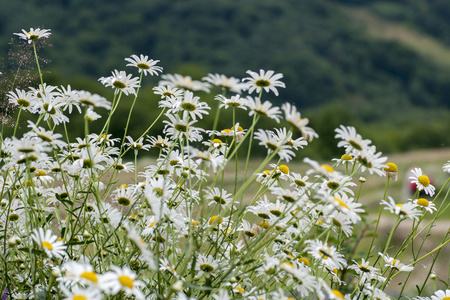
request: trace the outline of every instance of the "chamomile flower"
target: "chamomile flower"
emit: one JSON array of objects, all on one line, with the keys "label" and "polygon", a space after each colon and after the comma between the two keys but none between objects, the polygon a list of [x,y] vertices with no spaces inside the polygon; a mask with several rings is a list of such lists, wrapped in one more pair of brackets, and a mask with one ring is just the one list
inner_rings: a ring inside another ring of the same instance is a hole
[{"label": "chamomile flower", "polygon": [[210,255],[199,254],[196,264],[195,268],[198,272],[197,276],[199,276],[199,277],[204,273],[210,273],[215,271],[218,267],[218,262]]},{"label": "chamomile flower", "polygon": [[448,290],[439,290],[434,293],[431,297],[431,300],[445,300],[450,299],[450,289],[446,289]]},{"label": "chamomile flower", "polygon": [[209,92],[210,90],[209,91],[210,84],[195,80],[194,80],[189,76],[183,76],[179,74],[164,74],[160,77],[163,79],[159,82],[158,86],[168,86],[176,88],[180,88],[185,90],[194,91],[202,91]]},{"label": "chamomile flower", "polygon": [[100,107],[104,108],[108,110],[111,110],[112,105],[111,104],[107,99],[99,95],[95,94],[91,94],[90,92],[86,91],[77,91],[76,96],[74,96],[76,102],[78,102],[84,105],[86,105],[90,107]]},{"label": "chamomile flower", "polygon": [[401,204],[396,204],[392,197],[388,196],[388,198],[389,202],[385,200],[383,200],[379,203],[382,205],[386,205],[385,209],[399,216],[400,217],[404,217],[418,220],[418,219],[422,214],[422,212],[418,209],[418,205],[414,203],[410,202],[405,203]]},{"label": "chamomile flower", "polygon": [[140,288],[145,286],[144,282],[136,279],[137,275],[127,267],[121,268],[113,265],[111,267],[112,271],[110,271],[104,274],[101,279],[102,282],[101,287],[105,290],[107,294],[113,295],[117,295],[121,290],[128,296],[133,296],[137,299],[145,299],[144,295]]},{"label": "chamomile flower", "polygon": [[383,255],[382,253],[378,253],[383,259],[385,261],[385,265],[386,267],[390,267],[399,271],[404,272],[411,272],[414,268],[414,267],[410,265],[406,265],[402,263],[398,260],[392,257],[391,257],[387,254]]},{"label": "chamomile flower", "polygon": [[46,230],[45,232],[43,228],[39,228],[34,230],[31,234],[31,238],[43,249],[49,258],[55,257],[61,259],[67,255],[65,251],[66,247],[62,241],[59,241],[57,236],[53,235],[51,230]]},{"label": "chamomile flower", "polygon": [[351,126],[345,126],[341,125],[340,127],[335,129],[336,134],[335,137],[341,139],[337,146],[346,148],[346,154],[354,154],[367,148],[371,143],[371,141],[367,139],[363,139],[361,135],[357,133],[355,128]]},{"label": "chamomile flower", "polygon": [[162,67],[155,65],[160,61],[151,59],[149,60],[147,55],[145,56],[141,54],[140,57],[134,54],[129,58],[125,58],[125,62],[126,61],[130,63],[125,66],[132,66],[138,68],[140,74],[141,73],[143,72],[145,76],[146,76],[148,72],[150,75],[158,75],[163,71]]},{"label": "chamomile flower", "polygon": [[220,107],[224,107],[226,109],[230,107],[235,108],[240,108],[244,110],[247,110],[246,103],[247,103],[247,99],[242,97],[239,95],[232,96],[231,98],[228,98],[222,95],[216,95],[214,99],[221,102],[222,103],[218,106]]},{"label": "chamomile flower", "polygon": [[380,176],[385,176],[386,174],[384,170],[386,167],[386,163],[387,157],[381,157],[382,153],[380,152],[377,153],[375,146],[368,146],[367,149],[363,149],[363,150],[359,152],[358,156],[356,158],[357,162],[361,164],[361,172],[366,170],[371,174],[375,173]]},{"label": "chamomile flower", "polygon": [[273,132],[269,130],[265,130],[259,129],[254,135],[256,139],[260,141],[259,145],[265,146],[267,149],[269,154],[275,151],[277,151],[278,156],[282,159],[288,162],[294,157],[295,157],[295,153],[291,149],[293,148],[288,145],[287,141],[290,137],[289,135],[285,136],[281,135],[278,135]]},{"label": "chamomile flower", "polygon": [[389,162],[390,163],[386,163],[386,168],[385,166],[384,170],[389,177],[395,181],[397,180],[398,174],[398,168],[396,164]]},{"label": "chamomile flower", "polygon": [[162,122],[166,124],[164,129],[164,133],[168,136],[172,137],[173,139],[180,138],[180,140],[188,139],[190,141],[201,141],[202,139],[201,132],[204,131],[203,128],[195,127],[192,125],[196,123],[195,119],[190,121],[187,115],[185,115],[181,118],[177,115],[167,114],[169,121],[165,120]]},{"label": "chamomile flower", "polygon": [[257,226],[257,224],[251,223],[245,220],[242,220],[242,222],[240,226],[237,230],[238,231],[242,231],[245,235],[247,238],[251,238],[258,234],[261,230],[260,227]]},{"label": "chamomile flower", "polygon": [[158,135],[157,137],[152,136],[148,137],[147,141],[150,143],[150,147],[153,148],[158,148],[162,150],[168,151],[173,145],[173,142]]},{"label": "chamomile flower", "polygon": [[430,182],[430,180],[428,176],[423,174],[421,168],[414,168],[414,169],[410,171],[415,175],[408,178],[411,179],[411,183],[415,183],[417,187],[417,190],[422,191],[422,190],[431,197],[433,196],[435,192],[435,188]]},{"label": "chamomile flower", "polygon": [[7,94],[8,99],[9,103],[15,105],[19,106],[24,110],[34,113],[38,104],[38,100],[31,92],[27,92],[23,90],[16,89],[15,92],[11,91]]},{"label": "chamomile flower", "polygon": [[300,132],[305,140],[312,141],[313,139],[318,137],[318,134],[311,128],[307,126],[305,126],[309,123],[309,119],[305,118],[302,118],[300,112],[297,111],[297,108],[289,103],[284,103],[281,107],[285,114],[285,120],[292,126]]},{"label": "chamomile flower", "polygon": [[131,94],[136,95],[135,89],[139,87],[139,77],[132,78],[132,74],[127,75],[125,71],[119,71],[115,70],[112,72],[112,76],[99,78],[99,80],[103,85],[107,87],[111,87],[115,89],[115,93],[122,91],[126,95]]},{"label": "chamomile flower", "polygon": [[243,88],[243,84],[241,83],[239,79],[232,77],[228,77],[224,75],[220,74],[213,74],[209,73],[207,76],[202,78],[202,80],[206,81],[214,85],[229,91],[237,93],[240,93]]},{"label": "chamomile flower", "polygon": [[29,42],[27,43],[30,44],[35,40],[43,38],[47,38],[51,35],[50,31],[52,31],[50,29],[30,28],[31,29],[27,32],[26,30],[22,29],[22,33],[14,33],[14,35],[16,35],[25,40]]},{"label": "chamomile flower", "polygon": [[87,119],[88,122],[92,122],[101,118],[102,116],[94,111],[92,107],[88,107],[85,114],[84,118]]},{"label": "chamomile flower", "polygon": [[281,113],[279,108],[277,107],[272,107],[272,103],[268,101],[264,101],[262,104],[261,101],[258,97],[255,97],[247,96],[247,100],[246,104],[248,107],[250,111],[249,112],[249,116],[254,116],[252,115],[256,114],[268,117],[274,120],[275,120],[278,124],[280,120],[279,116]]},{"label": "chamomile flower", "polygon": [[427,200],[427,199],[424,198],[414,199],[413,203],[416,204],[418,208],[422,208],[427,211],[427,212],[432,213],[437,210],[437,209],[434,203]]},{"label": "chamomile flower", "polygon": [[326,176],[329,178],[336,177],[340,177],[341,173],[337,171],[334,170],[330,165],[326,164],[320,164],[317,162],[306,157],[303,161],[311,166],[313,168],[306,172],[307,175],[314,174],[323,175],[321,176]]},{"label": "chamomile flower", "polygon": [[346,260],[344,256],[338,252],[334,246],[330,246],[319,240],[308,240],[305,242],[307,245],[305,250],[319,262],[319,263],[324,265],[331,270],[336,269],[342,269],[347,265]]},{"label": "chamomile flower", "polygon": [[371,282],[372,279],[375,279],[380,280],[381,276],[379,269],[376,268],[370,265],[369,262],[362,258],[362,259],[361,263],[357,263],[356,261],[352,261],[355,263],[348,267],[350,269],[356,270],[355,271],[359,276],[359,284],[363,284],[367,282]]},{"label": "chamomile flower", "polygon": [[162,85],[153,88],[154,92],[154,94],[160,95],[161,97],[161,99],[169,99],[174,98],[176,99],[182,97],[184,91],[181,89],[173,87],[169,85],[165,86],[160,86]]},{"label": "chamomile flower", "polygon": [[63,293],[65,298],[62,299],[67,300],[101,300],[103,299],[103,295],[102,295],[100,290],[95,288],[90,287],[88,288],[83,288],[76,286],[72,287],[72,290],[70,290],[63,285],[60,285],[59,287]]},{"label": "chamomile flower", "polygon": [[94,271],[93,266],[88,263],[79,262],[70,260],[64,263],[61,268],[62,272],[62,276],[57,279],[67,284],[72,285],[76,283],[79,283],[83,285],[94,286],[98,286],[100,281],[101,275]]},{"label": "chamomile flower", "polygon": [[123,206],[128,206],[131,204],[135,203],[138,198],[138,194],[137,196],[136,191],[134,188],[126,187],[119,187],[119,188],[115,190],[113,195],[112,196],[113,199],[117,201],[117,203]]},{"label": "chamomile flower", "polygon": [[207,115],[209,110],[211,109],[206,102],[201,102],[199,97],[194,95],[191,91],[185,91],[184,95],[180,104],[180,110],[184,112],[182,113],[185,115],[189,115],[192,120],[197,120],[197,118],[203,119],[203,115]]},{"label": "chamomile flower", "polygon": [[124,144],[126,146],[128,146],[135,151],[143,150],[148,151],[151,149],[152,145],[150,144],[144,144],[144,139],[143,137],[138,140],[135,141],[131,136],[126,136],[126,139],[129,141]]},{"label": "chamomile flower", "polygon": [[443,171],[447,173],[450,173],[450,159],[448,162],[443,165]]},{"label": "chamomile flower", "polygon": [[28,126],[26,126],[33,130],[27,135],[32,138],[36,137],[40,139],[44,142],[50,144],[52,147],[57,148],[62,148],[66,146],[67,144],[63,141],[59,139],[62,138],[62,135],[45,129],[45,128],[38,126],[34,125],[36,124],[31,121],[28,121]]},{"label": "chamomile flower", "polygon": [[228,193],[226,190],[215,187],[214,188],[208,187],[205,191],[205,198],[210,201],[208,205],[212,205],[219,204],[219,205],[228,206],[232,204],[232,194]]},{"label": "chamomile flower", "polygon": [[277,87],[285,88],[285,84],[279,80],[284,76],[280,73],[275,74],[273,70],[265,71],[261,69],[259,73],[248,70],[249,71],[245,72],[251,76],[241,80],[245,83],[245,88],[250,94],[254,92],[260,93],[263,88],[267,92],[272,91],[278,97],[278,92]]}]

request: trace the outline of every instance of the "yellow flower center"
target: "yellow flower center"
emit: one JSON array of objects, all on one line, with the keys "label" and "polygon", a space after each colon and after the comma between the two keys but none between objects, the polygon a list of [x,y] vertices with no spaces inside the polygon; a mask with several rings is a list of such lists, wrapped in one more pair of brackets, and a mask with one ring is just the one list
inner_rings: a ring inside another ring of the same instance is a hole
[{"label": "yellow flower center", "polygon": [[430,185],[430,181],[428,177],[429,176],[423,175],[419,176],[418,179],[419,183],[423,185],[424,187],[428,187],[426,186]]},{"label": "yellow flower center", "polygon": [[387,163],[385,168],[383,169],[387,172],[398,172],[398,167],[393,163]]},{"label": "yellow flower center", "polygon": [[241,293],[245,293],[245,290],[238,286],[236,286],[236,289]]},{"label": "yellow flower center", "polygon": [[216,218],[217,220],[218,216],[212,216],[209,221],[209,223],[210,225],[215,224],[220,224],[224,221],[223,220],[221,217],[220,219],[216,221]]},{"label": "yellow flower center", "polygon": [[306,265],[304,266],[309,266],[310,264],[309,260],[306,258],[302,257],[297,260],[301,263],[303,263]]},{"label": "yellow flower center", "polygon": [[279,169],[282,173],[287,174],[289,173],[289,170],[288,166],[284,165],[280,165],[279,168]]},{"label": "yellow flower center", "polygon": [[125,275],[121,275],[118,279],[119,281],[122,285],[131,289],[133,288],[133,279],[132,279],[129,277]]},{"label": "yellow flower center", "polygon": [[85,300],[88,298],[82,295],[73,295],[73,298],[71,299],[76,300]]},{"label": "yellow flower center", "polygon": [[335,198],[333,199],[337,202],[338,202],[339,205],[347,209],[349,209],[349,208],[341,199]]},{"label": "yellow flower center", "polygon": [[330,166],[326,164],[322,164],[324,165],[320,165],[321,170],[322,169],[326,169],[324,170],[329,173],[333,173],[334,171],[334,169]]},{"label": "yellow flower center", "polygon": [[419,198],[417,201],[417,204],[422,206],[427,207],[429,206],[429,201],[423,198]]},{"label": "yellow flower center", "polygon": [[288,262],[282,262],[281,265],[282,266],[286,268],[287,267],[293,269],[294,269],[294,268],[293,264],[292,264]]},{"label": "yellow flower center", "polygon": [[263,221],[265,220],[261,221],[258,225],[259,226],[265,228],[263,229],[268,229],[270,227],[270,223],[267,221]]},{"label": "yellow flower center", "polygon": [[42,246],[46,248],[51,251],[52,249],[53,251],[53,246],[48,242],[47,241],[43,241],[42,244]]},{"label": "yellow flower center", "polygon": [[441,299],[443,300],[450,300],[450,297],[445,297],[443,298]]},{"label": "yellow flower center", "polygon": [[219,139],[213,139],[212,142],[215,143],[221,143],[223,142]]},{"label": "yellow flower center", "polygon": [[46,172],[45,172],[42,170],[38,170],[35,174],[35,176],[46,176],[47,175]]},{"label": "yellow flower center", "polygon": [[341,160],[351,160],[354,158],[350,155],[348,154],[344,154],[341,156]]},{"label": "yellow flower center", "polygon": [[83,272],[80,276],[80,277],[88,280],[94,283],[97,283],[98,282],[98,278],[96,273],[91,271],[92,272]]},{"label": "yellow flower center", "polygon": [[344,299],[344,295],[337,290],[332,290],[332,294],[336,296],[340,299]]}]

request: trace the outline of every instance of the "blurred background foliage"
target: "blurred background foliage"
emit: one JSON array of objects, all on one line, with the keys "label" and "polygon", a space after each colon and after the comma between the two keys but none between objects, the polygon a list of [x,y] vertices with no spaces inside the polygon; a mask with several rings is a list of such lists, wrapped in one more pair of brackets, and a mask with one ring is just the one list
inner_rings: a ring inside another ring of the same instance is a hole
[{"label": "blurred background foliage", "polygon": [[[73,89],[84,89],[112,99],[112,90],[104,88],[96,79],[103,76],[109,76],[114,69],[132,71],[123,59],[133,54],[144,54],[160,61],[165,73],[178,73],[199,79],[210,72],[243,78],[247,70],[271,69],[284,74],[285,89],[280,90],[280,96],[264,95],[263,99],[274,101],[279,105],[284,102],[294,103],[321,137],[307,148],[304,155],[320,158],[341,155],[329,145],[336,145],[333,130],[341,124],[355,126],[364,137],[372,140],[379,150],[390,153],[421,148],[450,147],[450,83],[450,0],[390,0],[381,1],[359,0],[211,0],[154,0],[150,1],[134,0],[28,0],[24,1],[4,1],[0,15],[0,54],[5,60],[13,33],[31,27],[51,28],[53,34],[49,41],[54,46],[45,48],[40,55],[52,60],[45,66],[47,83],[57,85],[71,84]],[[130,135],[137,138],[158,114],[157,99],[151,89],[160,79],[154,77],[145,79],[130,127]],[[121,137],[131,102],[130,98],[123,99],[111,132],[117,137]],[[70,123],[71,135],[75,136],[82,133],[82,124],[79,118]],[[230,118],[221,118],[219,128],[231,128]],[[209,95],[199,93],[202,99],[209,102],[212,108],[217,107]],[[151,131],[153,135],[162,134],[162,124]],[[244,111],[240,118],[244,124],[248,118]],[[204,122],[212,123],[213,115]]]}]

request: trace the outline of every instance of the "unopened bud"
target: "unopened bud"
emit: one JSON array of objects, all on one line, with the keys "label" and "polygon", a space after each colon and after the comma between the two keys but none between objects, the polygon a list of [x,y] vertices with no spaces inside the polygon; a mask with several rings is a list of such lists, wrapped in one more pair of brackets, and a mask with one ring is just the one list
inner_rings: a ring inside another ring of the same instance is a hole
[{"label": "unopened bud", "polygon": [[172,289],[177,292],[181,291],[183,287],[183,281],[181,280],[176,281],[172,286]]}]

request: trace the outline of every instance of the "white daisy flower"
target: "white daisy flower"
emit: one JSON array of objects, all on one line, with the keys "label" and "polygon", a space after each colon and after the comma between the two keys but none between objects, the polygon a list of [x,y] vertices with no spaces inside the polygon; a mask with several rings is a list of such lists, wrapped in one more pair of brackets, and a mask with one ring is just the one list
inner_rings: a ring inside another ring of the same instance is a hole
[{"label": "white daisy flower", "polygon": [[218,267],[218,262],[210,255],[199,254],[198,258],[197,259],[195,269],[198,271],[197,276],[199,277],[204,273],[210,273],[215,271]]},{"label": "white daisy flower", "polygon": [[206,102],[201,102],[199,101],[200,97],[194,95],[191,91],[185,91],[184,95],[180,104],[179,110],[183,111],[184,116],[185,115],[189,115],[192,120],[197,120],[197,117],[201,119],[203,118],[203,115],[208,115],[208,110],[210,110],[211,109]]},{"label": "white daisy flower", "polygon": [[144,282],[136,279],[137,275],[127,267],[121,268],[113,265],[111,268],[113,270],[106,273],[101,277],[101,288],[106,291],[106,293],[111,295],[115,295],[122,291],[128,296],[133,296],[137,299],[145,299],[145,295],[143,293],[140,288],[145,286]]},{"label": "white daisy flower", "polygon": [[335,137],[340,139],[343,141],[338,142],[338,147],[344,147],[347,154],[357,154],[361,151],[367,148],[371,143],[371,141],[367,139],[363,139],[361,135],[357,133],[355,128],[351,126],[346,126],[340,125],[340,128],[335,129],[336,134]]},{"label": "white daisy flower", "polygon": [[220,107],[224,107],[226,109],[230,107],[235,108],[240,108],[244,110],[247,110],[246,104],[248,99],[244,98],[243,98],[239,95],[231,96],[233,97],[228,98],[222,95],[216,95],[214,99],[221,102],[222,103],[218,106]]},{"label": "white daisy flower", "polygon": [[300,132],[301,132],[302,136],[305,140],[312,141],[313,139],[318,137],[318,134],[311,128],[307,126],[306,126],[309,122],[309,118],[302,118],[300,112],[297,111],[297,108],[289,103],[284,103],[281,107],[285,114],[285,119],[289,124],[295,128]]},{"label": "white daisy flower", "polygon": [[32,43],[32,41],[42,38],[47,38],[51,35],[50,31],[52,31],[50,29],[30,28],[31,29],[27,32],[26,30],[22,29],[22,33],[12,33],[15,35],[19,36],[20,38],[28,41],[28,45]]},{"label": "white daisy flower", "polygon": [[49,258],[55,257],[61,259],[67,255],[65,251],[66,247],[62,241],[60,241],[56,235],[53,235],[51,230],[46,230],[45,232],[43,228],[37,228],[39,229],[34,229],[30,236],[45,252]]},{"label": "white daisy flower", "polygon": [[422,198],[418,198],[413,201],[413,203],[417,205],[418,208],[422,208],[427,211],[427,212],[432,213],[437,210],[437,209],[434,203],[427,200],[428,199]]},{"label": "white daisy flower", "polygon": [[158,86],[153,88],[154,92],[154,94],[160,95],[161,97],[161,99],[167,99],[174,98],[176,99],[182,97],[184,91],[181,89],[176,88],[169,85],[165,86]]},{"label": "white daisy flower", "polygon": [[267,92],[272,91],[277,97],[278,95],[277,87],[285,88],[285,84],[279,80],[284,76],[280,73],[274,74],[274,71],[270,70],[267,72],[261,69],[259,73],[248,70],[246,73],[252,77],[243,78],[242,81],[245,82],[245,88],[250,94],[254,92],[260,93],[263,88]]},{"label": "white daisy flower", "polygon": [[72,287],[72,290],[70,290],[63,285],[59,286],[64,295],[64,296],[63,300],[101,300],[103,299],[103,295],[102,295],[100,290],[96,288],[88,287],[90,288],[83,288],[76,286]]},{"label": "white daisy flower", "polygon": [[86,91],[76,91],[75,101],[76,101],[82,104],[87,105],[91,107],[102,107],[108,110],[111,110],[112,105],[111,104],[107,99],[99,95],[95,94],[91,94],[90,92]]},{"label": "white daisy flower", "polygon": [[163,74],[161,77],[163,80],[160,81],[158,85],[161,86],[168,86],[176,88],[181,88],[186,90],[195,91],[203,91],[208,92],[210,91],[209,86],[210,88],[210,83],[205,83],[200,81],[194,80],[189,76],[183,76],[179,74]]},{"label": "white daisy flower", "polygon": [[443,166],[443,171],[449,173],[450,173],[450,160],[445,164]]},{"label": "white daisy flower", "polygon": [[338,253],[334,246],[329,246],[323,242],[319,240],[308,240],[304,243],[307,244],[305,250],[312,256],[321,264],[325,265],[328,268],[332,270],[337,269],[343,269],[347,264],[346,260],[343,254]]},{"label": "white daisy flower", "polygon": [[148,72],[150,75],[157,75],[163,71],[162,67],[155,65],[160,61],[158,60],[148,59],[148,56],[145,56],[141,54],[140,57],[134,54],[129,58],[125,58],[125,62],[126,61],[130,63],[125,66],[133,66],[139,69],[139,73],[143,72],[145,76],[146,76]]},{"label": "white daisy flower", "polygon": [[445,300],[450,299],[450,289],[446,289],[448,290],[439,290],[434,293],[431,297],[431,300]]},{"label": "white daisy flower", "polygon": [[370,265],[369,262],[362,258],[362,259],[361,263],[357,263],[356,261],[352,261],[355,263],[348,267],[350,269],[356,270],[355,271],[359,276],[359,284],[363,284],[367,282],[371,282],[372,280],[373,279],[381,281],[382,276],[381,275],[379,269],[376,268]]},{"label": "white daisy flower", "polygon": [[19,106],[24,110],[34,113],[39,103],[38,98],[33,95],[33,93],[22,90],[16,89],[15,92],[11,91],[7,94],[8,99],[9,103],[15,105]]},{"label": "white daisy flower", "polygon": [[264,103],[261,103],[261,100],[257,97],[255,97],[247,96],[247,100],[246,104],[250,110],[249,112],[249,116],[253,116],[255,113],[264,116],[268,117],[275,120],[278,124],[280,120],[279,116],[281,113],[279,108],[277,107],[272,107],[272,103],[268,101],[264,101]]},{"label": "white daisy flower", "polygon": [[390,267],[399,271],[404,272],[411,272],[414,268],[414,267],[410,265],[406,265],[402,263],[398,260],[392,257],[391,257],[387,254],[383,255],[382,253],[378,253],[384,260],[385,261],[385,265],[386,267]]},{"label": "white daisy flower", "polygon": [[76,283],[80,283],[84,285],[93,286],[98,286],[100,279],[101,275],[95,272],[93,266],[87,263],[80,262],[76,261],[68,261],[63,264],[61,268],[62,272],[62,276],[57,279],[67,284],[72,285]]},{"label": "white daisy flower", "polygon": [[405,217],[418,220],[422,213],[418,208],[418,205],[414,203],[410,202],[405,203],[401,204],[396,204],[392,197],[388,196],[388,198],[389,202],[385,200],[383,200],[379,203],[382,205],[386,205],[385,209],[401,217]]},{"label": "white daisy flower", "polygon": [[428,176],[423,174],[421,168],[414,168],[414,169],[410,171],[415,175],[408,178],[411,179],[411,183],[412,183],[416,184],[417,188],[417,190],[422,191],[422,190],[431,197],[433,196],[435,192],[435,188],[430,182],[430,180]]},{"label": "white daisy flower", "polygon": [[213,74],[209,73],[207,76],[202,78],[202,80],[206,81],[212,84],[229,91],[237,93],[240,93],[244,86],[243,85],[240,81],[239,79],[232,77],[228,77],[224,75],[220,74]]},{"label": "white daisy flower", "polygon": [[102,77],[98,80],[106,87],[111,87],[115,89],[115,93],[122,91],[126,95],[131,94],[136,95],[135,89],[140,87],[139,84],[139,77],[132,78],[132,74],[127,75],[125,71],[119,71],[115,70],[112,72],[112,76],[108,77]]},{"label": "white daisy flower", "polygon": [[360,151],[356,159],[361,165],[361,172],[367,170],[371,174],[375,173],[380,176],[386,176],[386,172],[384,170],[386,167],[386,163],[387,157],[379,157],[383,154],[380,152],[376,153],[376,146],[369,146],[361,151]]},{"label": "white daisy flower", "polygon": [[280,136],[269,130],[259,129],[254,135],[255,139],[260,141],[259,145],[265,146],[268,151],[268,155],[274,151],[278,151],[277,153],[280,158],[288,162],[292,159],[295,155],[294,151],[291,151],[292,147],[287,143],[290,138],[291,134],[284,136]]}]

